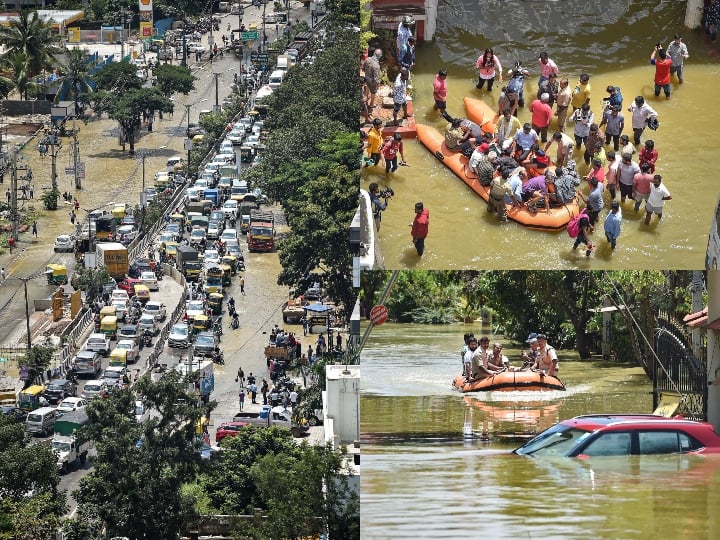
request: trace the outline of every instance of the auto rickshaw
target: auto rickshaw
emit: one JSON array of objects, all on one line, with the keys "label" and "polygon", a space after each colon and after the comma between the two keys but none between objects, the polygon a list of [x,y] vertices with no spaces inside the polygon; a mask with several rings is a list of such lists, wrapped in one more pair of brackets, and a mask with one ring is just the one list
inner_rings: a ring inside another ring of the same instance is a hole
[{"label": "auto rickshaw", "polygon": [[186,219],[184,215],[179,213],[174,213],[169,216],[169,221],[173,223],[177,223],[181,226],[179,227],[184,227],[185,225]]},{"label": "auto rickshaw", "polygon": [[109,367],[127,367],[127,355],[128,349],[123,349],[116,348],[111,351],[109,358]]},{"label": "auto rickshaw", "polygon": [[40,398],[45,390],[45,386],[37,385],[33,385],[19,392],[18,403],[18,407],[25,411],[31,411],[40,408]]},{"label": "auto rickshaw", "polygon": [[231,284],[231,280],[232,270],[230,266],[226,264],[222,263],[220,266],[223,272],[222,279],[222,288],[229,287]]},{"label": "auto rickshaw", "polygon": [[146,304],[150,299],[150,290],[146,285],[142,284],[135,284],[134,287],[135,294],[135,298],[139,299],[141,303]]},{"label": "auto rickshaw", "polygon": [[67,269],[64,265],[58,264],[47,264],[45,272],[47,279],[48,285],[64,285],[68,283],[68,276]]},{"label": "auto rickshaw", "polygon": [[168,241],[161,244],[160,249],[164,256],[164,260],[174,260],[177,255],[177,248],[178,242],[172,242]]},{"label": "auto rickshaw", "polygon": [[253,148],[249,146],[240,146],[240,159],[242,163],[252,163],[254,156]]},{"label": "auto rickshaw", "polygon": [[193,322],[192,333],[194,336],[201,332],[206,331],[210,328],[210,319],[207,315],[199,314],[194,316]]},{"label": "auto rickshaw", "polygon": [[224,255],[221,260],[221,263],[230,267],[231,271],[231,275],[237,275],[237,260],[235,256],[231,255]]},{"label": "auto rickshaw", "polygon": [[113,315],[114,316],[106,316],[101,318],[100,323],[100,332],[106,335],[111,339],[116,339],[117,335],[117,317]]},{"label": "auto rickshaw", "polygon": [[210,293],[207,299],[207,303],[208,307],[212,310],[212,315],[221,315],[222,309],[223,295],[219,293]]},{"label": "auto rickshaw", "polygon": [[122,221],[126,214],[126,205],[122,204],[123,205],[117,205],[113,206],[112,212],[112,216],[116,219],[118,223]]}]

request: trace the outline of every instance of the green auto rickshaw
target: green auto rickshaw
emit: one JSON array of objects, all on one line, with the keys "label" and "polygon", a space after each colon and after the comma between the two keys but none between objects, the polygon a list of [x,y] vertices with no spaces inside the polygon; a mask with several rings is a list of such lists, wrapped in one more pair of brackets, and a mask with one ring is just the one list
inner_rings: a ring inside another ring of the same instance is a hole
[{"label": "green auto rickshaw", "polygon": [[232,271],[231,267],[227,264],[221,263],[220,266],[223,272],[222,277],[222,288],[228,287],[231,285],[231,281]]},{"label": "green auto rickshaw", "polygon": [[31,411],[40,408],[40,399],[45,390],[45,386],[39,385],[32,385],[20,392],[18,396],[18,407],[25,411]]},{"label": "green auto rickshaw", "polygon": [[58,264],[47,264],[45,272],[47,279],[48,285],[64,285],[68,283],[68,274],[67,269],[64,265]]},{"label": "green auto rickshaw", "polygon": [[226,265],[230,267],[231,271],[231,275],[237,275],[237,258],[234,256],[229,254],[222,257],[221,262],[222,265]]},{"label": "green auto rickshaw", "polygon": [[219,293],[211,293],[208,295],[207,302],[208,306],[211,310],[213,315],[221,315],[222,309],[223,295]]}]

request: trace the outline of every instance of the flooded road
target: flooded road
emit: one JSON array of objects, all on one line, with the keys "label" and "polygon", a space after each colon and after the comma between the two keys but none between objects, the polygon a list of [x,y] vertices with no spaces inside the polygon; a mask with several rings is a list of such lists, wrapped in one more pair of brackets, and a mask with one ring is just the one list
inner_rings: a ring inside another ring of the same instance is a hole
[{"label": "flooded road", "polygon": [[[558,351],[566,392],[504,392],[461,394],[450,389],[450,381],[461,369],[460,352],[463,333],[470,331],[503,342],[511,363],[518,365],[520,348],[476,325],[431,326],[387,324],[375,329],[362,356],[361,427],[364,459],[361,492],[363,538],[570,538],[577,539],[718,538],[720,523],[713,504],[720,496],[720,460],[713,456],[648,456],[628,458],[556,459],[534,459],[509,454],[527,438],[565,418],[587,413],[650,412],[652,407],[651,384],[640,368],[604,362],[579,362],[574,352]],[[475,438],[463,439],[464,423],[470,423]]]},{"label": "flooded road", "polygon": [[[713,153],[720,95],[711,91],[720,73],[717,53],[703,34],[682,28],[685,2],[631,1],[614,5],[611,11],[604,4],[578,1],[554,2],[484,1],[480,14],[476,4],[467,0],[459,4],[440,1],[436,40],[418,47],[418,61],[413,80],[416,121],[442,129],[447,125],[432,108],[432,80],[439,67],[448,70],[448,112],[455,117],[464,116],[463,96],[481,99],[496,109],[500,86],[498,80],[492,92],[476,89],[475,59],[487,47],[493,47],[506,71],[518,59],[532,72],[525,85],[526,102],[535,97],[538,75],[537,54],[546,49],[573,87],[582,71],[591,74],[591,109],[598,119],[606,85],[620,86],[624,97],[623,106],[626,110],[636,95],[642,95],[659,114],[661,127],[656,131],[646,130],[642,140],[652,138],[659,153],[657,170],[674,198],[666,203],[662,224],[643,225],[644,212],[634,213],[631,202],[624,205],[622,230],[617,249],[612,253],[599,226],[592,240],[600,245],[589,259],[571,250],[572,241],[564,231],[553,233],[529,230],[514,222],[500,224],[486,210],[486,204],[417,141],[405,140],[405,154],[410,167],[402,167],[393,175],[372,167],[364,169],[360,186],[366,189],[371,181],[394,188],[395,196],[384,213],[379,237],[387,268],[453,269],[458,268],[508,269],[515,268],[667,268],[694,269],[703,267],[711,218],[718,191],[712,179],[707,156]],[[685,84],[672,83],[672,100],[653,97],[653,69],[648,60],[656,42],[667,44],[677,31],[682,32],[691,57],[685,62]],[[422,260],[415,254],[408,225],[414,217],[413,206],[420,199],[430,211],[430,231]],[[518,113],[521,122],[531,121],[527,107]],[[580,154],[576,153],[582,175],[588,171]],[[630,132],[630,116],[625,109],[626,133]],[[610,202],[607,194],[601,224]],[[587,182],[581,188],[587,194]]]}]

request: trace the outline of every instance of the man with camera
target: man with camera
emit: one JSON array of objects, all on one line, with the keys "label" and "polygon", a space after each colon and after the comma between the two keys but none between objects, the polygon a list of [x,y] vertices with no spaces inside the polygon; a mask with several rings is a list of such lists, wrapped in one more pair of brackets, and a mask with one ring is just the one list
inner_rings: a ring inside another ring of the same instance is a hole
[{"label": "man with camera", "polygon": [[658,41],[650,57],[650,63],[655,66],[655,71],[654,84],[655,82],[654,94],[657,98],[660,94],[661,88],[664,92],[667,100],[669,100],[671,92],[670,87],[670,72],[672,65],[672,60],[667,54],[665,50]]},{"label": "man with camera", "polygon": [[[379,231],[383,211],[387,208],[388,199],[392,197],[394,193],[392,189],[388,187],[381,191],[380,191],[377,183],[374,182],[369,185],[369,193],[373,215],[374,221],[375,219],[376,229]],[[380,200],[384,198],[384,202]]]}]

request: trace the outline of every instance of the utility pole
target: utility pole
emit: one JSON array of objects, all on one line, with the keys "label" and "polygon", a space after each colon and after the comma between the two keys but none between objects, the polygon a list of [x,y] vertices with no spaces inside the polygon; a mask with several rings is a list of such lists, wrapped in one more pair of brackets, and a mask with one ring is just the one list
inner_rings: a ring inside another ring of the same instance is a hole
[{"label": "utility pole", "polygon": [[19,218],[17,204],[17,177],[16,154],[13,150],[11,160],[11,201],[10,199],[11,207],[12,235],[15,245],[17,245],[18,237],[18,224]]},{"label": "utility pole", "polygon": [[266,14],[266,10],[267,0],[262,0],[263,4],[263,12],[262,25],[261,48],[261,52],[265,52],[265,40],[266,30],[265,26]]},{"label": "utility pole", "polygon": [[23,281],[24,287],[25,309],[26,321],[27,343],[28,352],[32,349],[31,338],[30,324],[29,311],[29,305],[28,296],[27,283],[30,278],[19,278]]},{"label": "utility pole", "polygon": [[120,38],[121,52],[120,57],[120,61],[122,61],[124,57],[124,28],[125,14],[125,10],[123,6],[121,9],[121,23]]},{"label": "utility pole", "polygon": [[186,23],[184,20],[182,29],[183,33],[182,38],[182,53],[181,66],[183,67],[187,67],[187,56],[186,33]]},{"label": "utility pole", "polygon": [[214,73],[215,81],[215,112],[218,112],[219,108],[219,77],[220,73]]},{"label": "utility pole", "polygon": [[[187,125],[187,141],[190,141],[190,111],[191,105],[186,103]],[[187,178],[189,179],[190,166],[191,152],[191,146],[188,144],[186,144],[187,148],[187,167],[186,165],[187,171]]]},{"label": "utility pole", "polygon": [[72,126],[73,132],[73,165],[75,184],[75,189],[82,189],[81,176],[78,169],[79,161],[79,144],[75,120],[75,116],[73,116],[73,122]]}]

